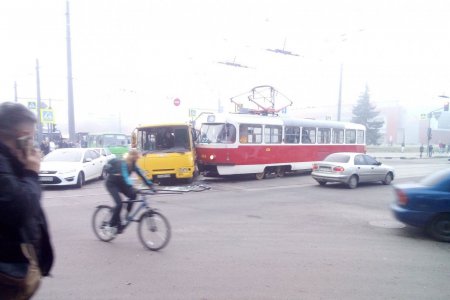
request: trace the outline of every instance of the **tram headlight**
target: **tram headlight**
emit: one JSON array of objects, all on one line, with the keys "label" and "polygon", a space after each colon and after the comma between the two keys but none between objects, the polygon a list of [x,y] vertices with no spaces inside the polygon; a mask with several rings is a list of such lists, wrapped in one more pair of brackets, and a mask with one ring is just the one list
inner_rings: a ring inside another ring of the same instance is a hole
[{"label": "tram headlight", "polygon": [[211,154],[209,158],[211,159],[209,160],[214,160],[216,156],[213,154]]}]

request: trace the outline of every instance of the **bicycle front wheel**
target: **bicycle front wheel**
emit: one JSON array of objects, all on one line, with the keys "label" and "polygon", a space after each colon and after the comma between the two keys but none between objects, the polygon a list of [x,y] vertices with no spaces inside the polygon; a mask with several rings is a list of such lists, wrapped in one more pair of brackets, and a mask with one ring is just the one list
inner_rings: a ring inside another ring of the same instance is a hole
[{"label": "bicycle front wheel", "polygon": [[171,230],[170,225],[166,217],[160,213],[156,211],[149,210],[143,214],[140,218],[138,225],[138,233],[140,240],[144,246],[148,249],[153,251],[157,251],[165,247],[168,243],[171,237]]},{"label": "bicycle front wheel", "polygon": [[101,205],[103,206],[98,206],[93,215],[92,222],[93,229],[96,236],[101,240],[107,242],[113,240],[116,236],[116,228],[110,227],[110,222],[113,212],[113,208],[109,206]]}]

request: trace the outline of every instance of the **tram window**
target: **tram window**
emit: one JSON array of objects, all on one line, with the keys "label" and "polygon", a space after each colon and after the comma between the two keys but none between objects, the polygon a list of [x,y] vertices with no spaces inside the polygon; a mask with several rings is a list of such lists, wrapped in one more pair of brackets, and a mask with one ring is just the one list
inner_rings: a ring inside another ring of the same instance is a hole
[{"label": "tram window", "polygon": [[266,125],[264,131],[265,135],[264,142],[270,144],[276,144],[281,143],[282,137],[282,127],[280,126]]},{"label": "tram window", "polygon": [[262,143],[262,126],[260,125],[246,124],[241,124],[239,128],[240,128],[239,133],[240,131],[240,137],[239,139],[240,143],[244,143],[257,144]]},{"label": "tram window", "polygon": [[346,144],[355,144],[356,142],[356,130],[352,129],[347,129],[349,130],[345,130],[345,134]]},{"label": "tram window", "polygon": [[284,142],[287,143],[299,143],[300,139],[300,128],[298,127],[285,126],[285,131]]},{"label": "tram window", "polygon": [[224,125],[218,136],[217,142],[220,143],[234,143],[236,140],[236,130],[234,126],[235,125],[229,124],[228,123]]},{"label": "tram window", "polygon": [[344,142],[344,130],[340,129],[333,129],[332,143],[335,144],[343,144]]},{"label": "tram window", "polygon": [[319,144],[329,144],[331,139],[331,129],[327,128],[318,128],[317,135],[317,140]]},{"label": "tram window", "polygon": [[302,143],[305,144],[315,144],[316,142],[316,128],[308,128],[304,127],[306,128],[302,128]]},{"label": "tram window", "polygon": [[357,138],[356,140],[357,144],[363,144],[365,143],[364,138],[364,130],[357,130]]}]

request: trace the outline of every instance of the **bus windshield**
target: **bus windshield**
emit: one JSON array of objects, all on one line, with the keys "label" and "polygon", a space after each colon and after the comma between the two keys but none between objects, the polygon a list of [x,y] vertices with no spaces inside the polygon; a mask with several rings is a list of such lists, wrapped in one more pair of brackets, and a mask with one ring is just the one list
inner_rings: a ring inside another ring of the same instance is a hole
[{"label": "bus windshield", "polygon": [[125,134],[117,133],[106,133],[104,134],[89,134],[87,137],[87,146],[93,148],[106,148],[108,149],[119,158],[122,158],[124,154],[128,152],[129,148],[129,140]]},{"label": "bus windshield", "polygon": [[138,128],[137,133],[137,148],[147,153],[152,152],[182,152],[191,151],[192,146],[190,141],[189,128],[188,126],[165,126],[163,127],[154,127]]},{"label": "bus windshield", "polygon": [[199,143],[234,143],[236,140],[236,130],[234,125],[226,123],[212,124],[208,124],[204,123],[206,124],[202,124],[201,130],[200,132]]},{"label": "bus windshield", "polygon": [[105,134],[103,137],[103,146],[106,147],[123,146],[127,146],[127,139],[126,135],[118,134]]}]

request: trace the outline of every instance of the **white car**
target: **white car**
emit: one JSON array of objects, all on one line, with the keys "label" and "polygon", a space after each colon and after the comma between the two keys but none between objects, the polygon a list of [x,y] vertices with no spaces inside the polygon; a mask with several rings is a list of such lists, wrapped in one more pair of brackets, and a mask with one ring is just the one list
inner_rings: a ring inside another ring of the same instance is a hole
[{"label": "white car", "polygon": [[107,159],[96,151],[92,149],[84,148],[63,148],[61,149],[57,149],[51,152],[44,157],[40,167],[39,178],[40,183],[45,186],[58,186],[73,185],[81,188],[86,181],[94,179],[103,179],[106,175],[105,165],[107,164]]},{"label": "white car", "polygon": [[116,158],[116,155],[112,153],[111,152],[108,148],[90,148],[96,151],[102,156],[106,157],[106,158],[108,162]]}]

